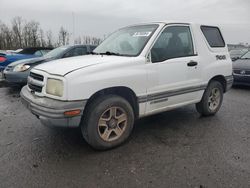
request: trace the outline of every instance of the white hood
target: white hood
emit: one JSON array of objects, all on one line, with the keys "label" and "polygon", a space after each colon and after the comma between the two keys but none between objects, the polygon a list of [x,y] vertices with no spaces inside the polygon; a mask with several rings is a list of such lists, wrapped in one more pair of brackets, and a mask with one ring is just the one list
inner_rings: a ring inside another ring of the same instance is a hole
[{"label": "white hood", "polygon": [[81,56],[69,58],[61,59],[44,63],[35,67],[34,69],[41,70],[46,72],[50,74],[59,75],[63,76],[69,73],[79,69],[99,64],[115,62],[118,63],[118,62],[122,62],[129,61],[127,60],[132,58],[130,57],[113,56],[101,55],[84,55],[86,56]]}]

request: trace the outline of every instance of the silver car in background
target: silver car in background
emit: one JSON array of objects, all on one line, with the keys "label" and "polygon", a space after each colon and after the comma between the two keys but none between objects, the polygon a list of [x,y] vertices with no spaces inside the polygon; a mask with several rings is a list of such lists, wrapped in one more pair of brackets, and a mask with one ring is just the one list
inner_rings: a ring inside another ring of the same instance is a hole
[{"label": "silver car in background", "polygon": [[8,84],[13,85],[24,85],[27,83],[27,79],[30,71],[33,67],[39,64],[47,62],[58,59],[72,57],[76,56],[85,55],[91,53],[93,49],[97,46],[91,45],[74,45],[72,46],[65,46],[59,47],[51,51],[42,57],[35,58],[17,61],[10,64],[6,67],[3,73],[3,78]]}]

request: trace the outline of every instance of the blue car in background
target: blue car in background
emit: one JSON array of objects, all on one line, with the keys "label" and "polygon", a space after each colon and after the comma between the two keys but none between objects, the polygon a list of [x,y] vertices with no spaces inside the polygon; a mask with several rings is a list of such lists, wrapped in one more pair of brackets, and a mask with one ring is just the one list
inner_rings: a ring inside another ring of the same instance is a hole
[{"label": "blue car in background", "polygon": [[7,66],[3,72],[3,77],[5,81],[11,85],[23,85],[27,83],[27,79],[29,75],[30,70],[37,65],[43,63],[58,59],[71,57],[84,55],[89,54],[97,47],[93,45],[74,45],[72,46],[65,46],[59,47],[51,51],[42,57],[23,60],[20,60],[12,63]]},{"label": "blue car in background", "polygon": [[34,48],[26,48],[17,53],[9,53],[11,54],[5,53],[0,53],[0,72],[2,71],[11,63],[19,60],[26,59],[43,56],[44,55],[54,48],[37,47],[32,47]]}]

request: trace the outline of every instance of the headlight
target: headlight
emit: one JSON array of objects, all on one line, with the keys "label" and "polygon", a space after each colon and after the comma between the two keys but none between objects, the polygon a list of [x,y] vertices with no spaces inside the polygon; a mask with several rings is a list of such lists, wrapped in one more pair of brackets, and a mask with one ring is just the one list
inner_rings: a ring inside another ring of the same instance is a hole
[{"label": "headlight", "polygon": [[63,95],[63,81],[57,79],[53,79],[49,78],[47,80],[46,93],[48,94],[57,96],[62,97]]},{"label": "headlight", "polygon": [[22,72],[28,70],[30,67],[30,65],[20,64],[16,66],[15,66],[13,70],[13,72]]}]

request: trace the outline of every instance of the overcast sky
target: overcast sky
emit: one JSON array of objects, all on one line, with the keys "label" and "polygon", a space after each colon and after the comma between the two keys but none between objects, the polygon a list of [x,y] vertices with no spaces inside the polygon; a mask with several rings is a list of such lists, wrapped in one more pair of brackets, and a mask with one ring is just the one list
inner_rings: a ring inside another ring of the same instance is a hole
[{"label": "overcast sky", "polygon": [[168,20],[188,21],[206,24],[215,24],[220,26],[227,43],[237,43],[242,42],[250,44],[250,0],[122,0],[49,0],[0,0],[0,20],[9,24],[11,19],[16,16],[20,16],[28,20],[32,19],[40,22],[41,26],[44,30],[52,30],[54,34],[59,31],[60,26],[65,26],[72,34],[73,28],[73,12],[75,16],[75,35],[88,35],[101,37],[121,27],[132,24],[144,22]]}]

